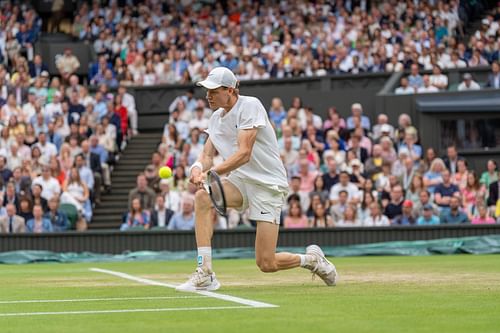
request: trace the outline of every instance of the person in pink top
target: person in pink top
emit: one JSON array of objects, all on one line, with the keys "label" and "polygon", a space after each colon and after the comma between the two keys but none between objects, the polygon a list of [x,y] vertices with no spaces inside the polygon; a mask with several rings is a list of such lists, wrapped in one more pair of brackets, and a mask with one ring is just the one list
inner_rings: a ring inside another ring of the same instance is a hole
[{"label": "person in pink top", "polygon": [[484,193],[484,188],[480,185],[479,179],[474,171],[470,171],[467,175],[467,182],[465,187],[461,188],[462,204],[465,209],[469,211],[475,205],[476,201],[476,197]]},{"label": "person in pink top", "polygon": [[301,159],[299,162],[299,170],[297,176],[301,178],[301,182],[300,191],[308,193],[314,191],[314,182],[318,174],[318,170],[311,170],[310,167],[310,162],[306,159]]},{"label": "person in pink top", "polygon": [[290,203],[290,207],[288,216],[284,218],[284,226],[286,229],[297,228],[307,228],[308,226],[308,220],[305,214],[303,213],[299,202],[295,201],[294,201]]},{"label": "person in pink top", "polygon": [[488,216],[488,211],[486,206],[484,205],[482,205],[478,207],[479,216],[476,217],[472,219],[471,223],[474,224],[494,224],[495,222],[494,218],[493,218],[490,216]]}]

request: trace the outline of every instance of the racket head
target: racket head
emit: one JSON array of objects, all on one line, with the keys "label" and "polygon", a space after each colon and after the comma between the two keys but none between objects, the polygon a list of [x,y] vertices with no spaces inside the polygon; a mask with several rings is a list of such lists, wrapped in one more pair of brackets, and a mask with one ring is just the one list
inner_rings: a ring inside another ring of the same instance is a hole
[{"label": "racket head", "polygon": [[223,188],[222,182],[218,174],[215,171],[211,170],[207,174],[207,182],[209,195],[214,206],[218,214],[222,216],[226,216],[226,211],[227,207],[226,204],[226,200]]}]

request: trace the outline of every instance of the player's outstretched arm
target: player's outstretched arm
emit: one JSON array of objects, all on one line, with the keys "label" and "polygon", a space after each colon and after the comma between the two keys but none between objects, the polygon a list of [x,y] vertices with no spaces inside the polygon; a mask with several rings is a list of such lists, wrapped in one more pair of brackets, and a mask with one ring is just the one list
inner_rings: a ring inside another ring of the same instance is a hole
[{"label": "player's outstretched arm", "polygon": [[253,128],[249,129],[244,129],[239,131],[238,136],[238,144],[239,148],[237,152],[232,155],[225,161],[216,167],[215,170],[218,174],[226,174],[232,171],[249,162],[251,157],[254,144],[255,143],[258,130],[257,128]]},{"label": "player's outstretched arm", "polygon": [[213,160],[215,153],[215,148],[209,137],[207,139],[202,152],[195,163],[191,167],[189,171],[190,182],[196,184],[200,184],[203,180],[202,176],[204,171],[209,170],[213,165]]}]

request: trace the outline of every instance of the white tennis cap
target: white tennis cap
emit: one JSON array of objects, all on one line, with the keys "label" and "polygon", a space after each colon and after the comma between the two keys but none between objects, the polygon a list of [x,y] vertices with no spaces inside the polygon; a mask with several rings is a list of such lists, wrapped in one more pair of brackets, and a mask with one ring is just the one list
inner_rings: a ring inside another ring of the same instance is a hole
[{"label": "white tennis cap", "polygon": [[197,86],[201,86],[207,89],[215,89],[221,87],[221,86],[231,88],[236,88],[237,83],[237,79],[232,71],[225,67],[217,67],[212,69],[205,80],[196,83]]}]

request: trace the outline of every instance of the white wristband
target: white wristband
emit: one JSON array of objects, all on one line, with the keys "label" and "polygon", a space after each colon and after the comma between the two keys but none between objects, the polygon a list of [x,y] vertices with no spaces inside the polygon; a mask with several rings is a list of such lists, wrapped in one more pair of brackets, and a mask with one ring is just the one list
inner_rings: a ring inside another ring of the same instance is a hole
[{"label": "white wristband", "polygon": [[189,178],[191,175],[192,169],[196,167],[200,168],[201,171],[203,171],[203,166],[201,162],[197,161],[189,168],[189,176],[188,174]]}]

